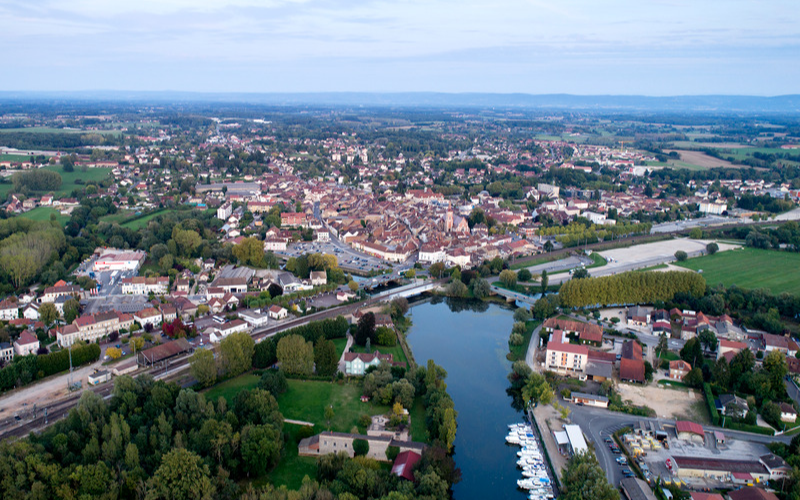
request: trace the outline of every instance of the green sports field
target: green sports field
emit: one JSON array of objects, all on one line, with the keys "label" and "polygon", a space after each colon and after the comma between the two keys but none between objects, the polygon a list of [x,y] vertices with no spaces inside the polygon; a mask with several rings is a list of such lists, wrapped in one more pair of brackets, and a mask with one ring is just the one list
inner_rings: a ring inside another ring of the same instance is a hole
[{"label": "green sports field", "polygon": [[709,286],[721,283],[726,286],[735,285],[745,289],[767,288],[774,294],[779,294],[785,292],[800,294],[800,275],[798,271],[800,267],[800,253],[796,253],[748,248],[720,252],[714,255],[700,257],[676,264],[689,269],[701,270]]}]

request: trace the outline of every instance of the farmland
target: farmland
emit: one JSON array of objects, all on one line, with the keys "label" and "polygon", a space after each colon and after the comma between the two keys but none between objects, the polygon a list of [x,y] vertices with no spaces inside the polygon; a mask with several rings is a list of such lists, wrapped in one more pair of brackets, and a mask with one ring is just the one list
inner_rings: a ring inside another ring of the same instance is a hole
[{"label": "farmland", "polygon": [[696,258],[677,264],[683,267],[697,271],[701,270],[709,286],[713,286],[720,283],[726,286],[735,285],[745,289],[767,288],[774,294],[779,294],[785,292],[800,294],[800,281],[795,273],[786,271],[800,269],[800,254],[794,253],[748,248],[728,251]]}]

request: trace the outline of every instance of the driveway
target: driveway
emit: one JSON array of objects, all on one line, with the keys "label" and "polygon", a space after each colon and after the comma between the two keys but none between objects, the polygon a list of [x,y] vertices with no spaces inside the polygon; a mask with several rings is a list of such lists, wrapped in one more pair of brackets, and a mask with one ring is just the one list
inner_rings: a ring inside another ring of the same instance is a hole
[{"label": "driveway", "polygon": [[535,363],[535,355],[538,348],[540,336],[539,335],[543,324],[539,324],[534,330],[531,336],[526,355],[525,361],[528,366],[535,370],[536,370]]},{"label": "driveway", "polygon": [[338,369],[341,373],[345,373],[346,369],[346,363],[344,359],[345,354],[349,351],[352,346],[354,339],[348,331],[347,336],[347,342],[344,350],[338,364]]}]

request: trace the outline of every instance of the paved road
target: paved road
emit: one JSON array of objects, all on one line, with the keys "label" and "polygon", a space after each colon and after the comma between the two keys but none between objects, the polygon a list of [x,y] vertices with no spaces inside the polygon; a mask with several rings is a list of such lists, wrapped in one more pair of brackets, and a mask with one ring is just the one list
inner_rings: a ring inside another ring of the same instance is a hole
[{"label": "paved road", "polygon": [[540,338],[539,336],[542,326],[540,323],[534,330],[531,336],[528,348],[526,353],[526,357],[525,361],[528,366],[535,370],[535,354],[538,347]]}]

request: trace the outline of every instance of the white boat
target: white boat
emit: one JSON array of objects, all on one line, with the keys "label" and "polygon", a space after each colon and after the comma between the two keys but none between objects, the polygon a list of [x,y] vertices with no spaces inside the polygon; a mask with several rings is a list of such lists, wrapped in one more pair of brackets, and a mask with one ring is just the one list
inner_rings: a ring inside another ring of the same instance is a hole
[{"label": "white boat", "polygon": [[512,444],[519,444],[520,442],[519,437],[515,435],[510,435],[506,437],[506,442]]}]

